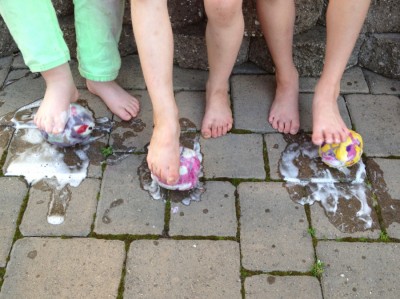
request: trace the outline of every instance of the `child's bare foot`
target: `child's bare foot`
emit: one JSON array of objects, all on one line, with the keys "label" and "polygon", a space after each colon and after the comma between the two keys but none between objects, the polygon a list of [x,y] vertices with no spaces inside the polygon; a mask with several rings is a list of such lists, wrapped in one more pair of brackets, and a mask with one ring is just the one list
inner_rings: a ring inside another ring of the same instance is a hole
[{"label": "child's bare foot", "polygon": [[179,179],[180,154],[179,147],[180,126],[179,124],[178,117],[169,118],[165,117],[160,121],[155,120],[155,124],[152,136],[148,150],[147,160],[149,168],[153,174],[157,176],[161,181],[169,185],[175,185]]},{"label": "child's bare foot", "polygon": [[298,131],[300,126],[298,101],[299,93],[299,82],[297,69],[293,68],[292,73],[290,77],[280,78],[277,73],[276,78],[277,86],[274,100],[270,109],[268,120],[272,127],[282,133],[289,134],[296,134]]},{"label": "child's bare foot", "polygon": [[111,111],[123,120],[127,121],[137,116],[140,109],[140,105],[138,100],[127,92],[114,81],[101,82],[89,80],[86,80],[87,87],[90,92],[100,97],[108,107]]},{"label": "child's bare foot", "polygon": [[316,87],[313,102],[313,129],[312,140],[315,145],[320,145],[324,142],[329,144],[332,143],[337,143],[344,142],[347,138],[349,134],[349,131],[340,114],[337,99],[339,95],[340,87],[338,83],[337,86],[325,85],[323,83],[319,82]]},{"label": "child's bare foot", "polygon": [[71,102],[75,102],[78,98],[79,94],[73,81],[68,64],[64,64],[62,65],[50,70],[42,72],[42,75],[46,83],[46,91],[42,102],[34,118],[35,125],[40,129],[52,134],[56,134],[60,133],[64,130],[69,114],[69,107]]},{"label": "child's bare foot", "polygon": [[227,134],[228,131],[231,130],[233,122],[232,114],[228,92],[227,90],[223,90],[211,91],[207,88],[206,97],[206,103],[205,114],[202,123],[201,133],[204,138],[208,138],[212,137],[215,138],[220,137]]}]

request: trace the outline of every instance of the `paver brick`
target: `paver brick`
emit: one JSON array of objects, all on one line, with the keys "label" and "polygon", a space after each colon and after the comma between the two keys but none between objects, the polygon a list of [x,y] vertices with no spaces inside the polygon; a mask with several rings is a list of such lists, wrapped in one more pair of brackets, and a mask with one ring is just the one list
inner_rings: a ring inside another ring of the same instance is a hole
[{"label": "paver brick", "polygon": [[338,242],[320,241],[317,246],[317,257],[326,265],[322,277],[322,287],[324,298],[328,299],[333,298],[383,298],[392,299],[399,298],[400,294],[400,277],[398,274],[400,270],[400,261],[398,257],[400,253],[400,248],[399,244],[371,243]]},{"label": "paver brick", "polygon": [[261,275],[258,275],[246,278],[245,287],[246,299],[276,298],[287,298],[310,299],[323,299],[319,282],[315,277],[299,276],[283,276]]},{"label": "paver brick", "polygon": [[240,256],[238,243],[231,241],[185,240],[143,240],[131,242],[127,260],[125,283],[124,298],[212,298],[241,298],[240,267]]},{"label": "paver brick", "polygon": [[186,119],[195,125],[197,130],[200,131],[205,109],[205,92],[187,91],[183,91],[181,92],[177,92],[175,96],[176,102],[179,109],[179,117],[182,119]]},{"label": "paver brick", "polygon": [[8,264],[4,281],[0,295],[0,299],[17,298],[113,298],[117,297],[125,256],[124,243],[120,241],[114,241],[90,239],[22,238],[16,242],[11,253],[11,258]]},{"label": "paver brick", "polygon": [[204,91],[208,77],[208,71],[190,69],[186,69],[174,66],[173,71],[173,76],[174,90],[178,91],[185,90],[196,91],[194,90],[200,91]]},{"label": "paver brick", "polygon": [[26,184],[21,179],[15,178],[10,178],[0,177],[0,188],[1,192],[0,201],[0,267],[5,267],[8,255],[11,247],[17,224],[17,219],[19,215],[22,202],[28,190]]},{"label": "paver brick", "polygon": [[390,79],[365,69],[363,71],[365,75],[367,81],[370,87],[372,95],[373,94],[392,94],[396,95],[400,94],[400,80]]},{"label": "paver brick", "polygon": [[204,154],[203,162],[205,177],[210,178],[226,177],[227,178],[249,178],[264,179],[266,175],[264,168],[263,153],[262,136],[254,134],[228,134],[217,139],[207,140],[202,139],[201,142],[202,153]]},{"label": "paver brick", "polygon": [[272,271],[309,271],[314,261],[314,251],[311,238],[307,232],[308,226],[307,218],[303,207],[291,201],[287,192],[281,183],[241,183],[238,188],[241,215],[240,220],[241,233],[240,235],[242,254],[242,263],[243,267],[249,270]]},{"label": "paver brick", "polygon": [[171,215],[169,235],[172,236],[180,235],[185,236],[208,236],[235,237],[237,232],[237,224],[235,204],[235,198],[234,194],[235,190],[234,186],[227,182],[212,182],[210,181],[205,184],[206,191],[202,194],[200,202],[192,202],[189,207],[179,203],[171,202]]},{"label": "paver brick", "polygon": [[15,56],[12,62],[12,67],[14,70],[17,69],[27,69],[28,67],[25,63],[22,55],[20,54],[16,56]]},{"label": "paver brick", "polygon": [[389,95],[347,95],[346,100],[350,110],[350,114],[357,130],[362,135],[364,142],[364,153],[368,156],[379,157],[392,156],[400,156],[400,132],[398,128],[400,127],[400,102],[397,96]]},{"label": "paver brick", "polygon": [[100,196],[97,211],[94,231],[98,234],[123,234],[144,235],[148,234],[161,235],[164,228],[164,212],[165,204],[161,201],[152,200],[149,194],[141,188],[137,171],[144,158],[144,155],[131,155],[120,163],[115,165],[108,165],[104,173]]},{"label": "paver brick", "polygon": [[6,56],[8,57],[4,57],[0,58],[0,87],[2,86],[7,76],[11,66],[13,60],[12,56]]},{"label": "paver brick", "polygon": [[6,151],[13,134],[14,131],[15,130],[10,127],[6,127],[0,126],[0,157],[2,157],[4,152]]},{"label": "paver brick", "polygon": [[51,198],[52,190],[47,187],[42,183],[34,184],[30,191],[29,201],[20,226],[20,230],[24,236],[86,236],[90,233],[93,216],[96,211],[97,197],[100,187],[100,181],[95,179],[86,179],[77,187],[68,187],[71,197],[67,205],[64,217],[64,223],[57,225],[48,223],[47,219]]}]

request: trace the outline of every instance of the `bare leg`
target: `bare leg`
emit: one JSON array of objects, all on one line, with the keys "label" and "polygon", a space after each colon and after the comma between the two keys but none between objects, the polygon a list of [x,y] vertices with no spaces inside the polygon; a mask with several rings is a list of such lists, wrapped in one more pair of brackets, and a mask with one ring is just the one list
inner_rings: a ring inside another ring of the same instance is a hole
[{"label": "bare leg", "polygon": [[294,1],[266,0],[257,0],[257,8],[258,16],[264,36],[276,68],[275,74],[277,87],[274,100],[270,110],[268,120],[272,127],[280,132],[294,134],[298,132],[300,124],[299,118],[298,97],[299,92],[298,73],[294,65],[292,55],[293,32],[295,16],[295,6]]},{"label": "bare leg", "polygon": [[164,182],[168,184],[173,184],[177,182],[179,178],[179,141],[180,129],[178,111],[174,97],[172,78],[173,54],[173,40],[172,31],[167,8],[167,0],[152,0],[146,1],[132,0],[131,7],[133,27],[145,80],[153,106],[154,124],[153,134],[150,143],[147,159],[150,170]]},{"label": "bare leg", "polygon": [[64,129],[68,118],[69,108],[70,103],[76,101],[79,95],[74,83],[68,63],[66,63],[59,66],[41,73],[46,83],[46,91],[42,102],[37,113],[34,118],[34,122],[37,126],[40,129],[53,134],[61,133]]},{"label": "bare leg", "polygon": [[206,104],[205,115],[203,119],[201,131],[204,138],[219,137],[226,134],[232,127],[233,120],[228,91],[228,81],[238,53],[241,43],[243,37],[244,25],[241,0],[229,1],[205,0],[205,7],[208,18],[208,22],[206,32],[206,38],[208,54],[208,58],[210,69],[209,76],[206,88]]},{"label": "bare leg", "polygon": [[318,145],[324,142],[329,143],[337,143],[345,141],[348,135],[348,129],[341,117],[339,111],[337,101],[340,91],[340,81],[360,31],[368,10],[370,0],[355,1],[339,0],[329,2],[327,13],[327,42],[325,63],[321,77],[316,87],[313,102],[313,132],[312,139],[314,143]]},{"label": "bare leg", "polygon": [[105,103],[111,111],[123,120],[127,121],[137,116],[140,108],[140,105],[138,100],[127,92],[114,81],[109,81],[103,82],[88,80],[86,82],[89,91],[94,94],[100,97]]}]

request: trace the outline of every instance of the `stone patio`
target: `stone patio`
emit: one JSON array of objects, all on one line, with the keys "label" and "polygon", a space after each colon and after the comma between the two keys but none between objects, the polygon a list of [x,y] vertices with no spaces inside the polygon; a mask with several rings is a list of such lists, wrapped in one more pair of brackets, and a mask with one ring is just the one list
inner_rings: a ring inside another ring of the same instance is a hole
[{"label": "stone patio", "polygon": [[[0,298],[285,298],[400,298],[400,188],[400,82],[357,67],[348,69],[343,78],[339,100],[340,111],[347,125],[362,134],[365,144],[363,162],[366,166],[365,191],[366,201],[371,209],[372,227],[366,229],[355,215],[360,208],[357,197],[339,199],[337,214],[328,213],[318,201],[310,206],[297,204],[295,197],[310,191],[303,186],[293,188],[285,183],[279,170],[283,153],[294,141],[274,131],[266,120],[274,94],[274,77],[247,63],[235,69],[230,81],[231,100],[234,117],[234,128],[227,136],[213,140],[199,139],[203,158],[205,191],[200,202],[193,202],[188,206],[176,200],[172,193],[167,193],[166,200],[154,200],[140,186],[138,169],[144,159],[152,130],[152,110],[137,55],[124,57],[118,82],[141,100],[142,109],[136,120],[126,123],[113,116],[99,99],[88,92],[76,69],[76,61],[71,64],[83,103],[87,104],[97,117],[114,118],[115,124],[112,132],[92,145],[88,152],[90,162],[87,177],[78,187],[68,187],[71,197],[66,210],[65,220],[60,226],[47,223],[51,192],[38,183],[29,186],[22,177],[5,176],[9,161],[20,150],[20,134],[0,122],[0,244]],[[20,56],[0,58],[0,117],[44,96],[44,81],[39,75],[30,73]],[[174,67],[174,86],[181,117],[194,124],[199,132],[204,108],[204,88],[208,72]],[[300,81],[301,136],[306,136],[312,131],[311,110],[313,87],[318,79],[303,77]],[[128,154],[121,162],[107,163],[100,150],[110,145],[117,155]],[[337,183],[338,188],[353,189],[351,180]]]}]

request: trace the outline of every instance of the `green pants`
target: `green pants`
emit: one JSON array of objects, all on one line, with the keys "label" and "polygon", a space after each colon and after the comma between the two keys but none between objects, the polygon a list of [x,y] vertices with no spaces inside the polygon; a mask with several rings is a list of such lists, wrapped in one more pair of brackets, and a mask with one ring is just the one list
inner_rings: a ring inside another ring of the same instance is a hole
[{"label": "green pants", "polygon": [[[118,43],[121,32],[125,1],[121,0],[74,0],[75,20],[75,25],[77,41],[77,54],[79,62],[79,70],[82,76],[93,81],[110,81],[116,78],[121,65],[120,55],[118,49]],[[48,70],[70,61],[70,55],[57,19],[51,0],[0,0],[0,12],[21,52],[25,62],[32,72],[40,72]]]}]

